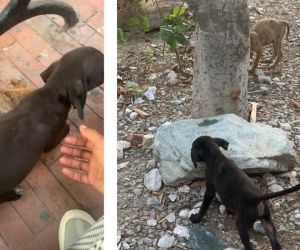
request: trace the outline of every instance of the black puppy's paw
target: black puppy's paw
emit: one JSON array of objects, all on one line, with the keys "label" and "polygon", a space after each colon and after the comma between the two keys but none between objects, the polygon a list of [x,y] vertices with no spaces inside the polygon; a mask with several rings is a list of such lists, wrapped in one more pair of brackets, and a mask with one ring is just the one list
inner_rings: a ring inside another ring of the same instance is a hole
[{"label": "black puppy's paw", "polygon": [[199,215],[197,214],[192,214],[190,217],[190,221],[193,223],[199,223],[201,219]]}]

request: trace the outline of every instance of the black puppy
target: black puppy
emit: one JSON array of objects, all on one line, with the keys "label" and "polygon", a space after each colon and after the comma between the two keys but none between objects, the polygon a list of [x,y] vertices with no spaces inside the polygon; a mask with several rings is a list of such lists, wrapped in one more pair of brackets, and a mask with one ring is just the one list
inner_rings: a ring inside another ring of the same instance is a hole
[{"label": "black puppy", "polygon": [[226,140],[218,138],[212,138],[208,136],[203,136],[196,139],[192,144],[191,155],[192,161],[195,167],[197,167],[197,162],[205,162],[206,166],[206,190],[203,201],[199,213],[191,215],[190,220],[194,223],[198,223],[205,214],[217,192],[229,213],[236,215],[236,225],[242,242],[246,250],[252,250],[248,231],[256,220],[260,219],[264,229],[271,242],[272,250],[279,250],[281,247],[277,239],[276,230],[271,218],[271,211],[267,200],[273,198],[281,196],[300,189],[300,184],[279,192],[264,194],[254,185],[249,177],[231,160],[225,157],[220,150],[219,146],[227,150],[229,144]]},{"label": "black puppy", "polygon": [[79,116],[83,116],[83,109],[86,99],[87,91],[103,82],[103,55],[98,53],[96,49],[84,47],[72,51],[64,55],[55,65],[50,66],[46,71],[42,73],[46,82],[45,86],[32,92],[27,96],[11,111],[0,116],[0,202],[18,200],[22,195],[14,190],[31,170],[43,152],[47,152],[56,147],[59,143],[69,132],[69,126],[66,122],[68,114],[72,105],[78,109]]},{"label": "black puppy", "polygon": [[[76,83],[76,91],[78,92],[85,93],[90,90],[98,86],[104,82],[104,55],[98,50],[92,47],[81,47],[71,51],[67,53],[59,60],[54,62],[44,71],[40,74],[43,80],[46,84],[49,82],[56,82],[62,84],[60,85],[71,83],[71,82]],[[84,117],[83,109],[86,99],[86,95],[80,95],[82,96],[72,103],[74,108],[78,109],[78,114],[81,119],[85,118]]]}]

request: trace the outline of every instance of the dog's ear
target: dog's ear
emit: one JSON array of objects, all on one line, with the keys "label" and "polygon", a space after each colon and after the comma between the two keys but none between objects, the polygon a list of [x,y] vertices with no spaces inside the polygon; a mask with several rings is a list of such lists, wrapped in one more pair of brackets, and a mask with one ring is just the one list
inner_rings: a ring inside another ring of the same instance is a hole
[{"label": "dog's ear", "polygon": [[79,118],[83,120],[84,118],[84,113],[83,111],[85,104],[87,96],[87,92],[85,84],[80,80],[79,80],[74,83],[68,86],[68,96],[71,103],[73,107],[74,108],[78,110],[78,114]]},{"label": "dog's ear", "polygon": [[202,149],[198,149],[192,148],[191,151],[191,157],[194,167],[197,168],[197,162],[202,162],[203,160],[203,151]]},{"label": "dog's ear", "polygon": [[226,150],[228,149],[229,142],[223,139],[219,138],[213,138],[214,142],[219,146]]},{"label": "dog's ear", "polygon": [[55,70],[58,63],[58,61],[53,62],[46,70],[45,70],[41,73],[40,74],[41,77],[44,82],[45,83],[46,83],[48,79],[54,71]]}]

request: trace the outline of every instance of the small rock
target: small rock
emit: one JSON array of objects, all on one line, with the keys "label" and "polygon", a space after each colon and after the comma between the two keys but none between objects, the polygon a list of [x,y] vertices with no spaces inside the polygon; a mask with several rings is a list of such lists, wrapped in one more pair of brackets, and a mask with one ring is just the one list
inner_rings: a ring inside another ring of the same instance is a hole
[{"label": "small rock", "polygon": [[174,234],[179,236],[180,237],[188,239],[190,236],[188,228],[183,226],[178,225],[174,228],[173,232]]},{"label": "small rock", "polygon": [[128,108],[125,109],[125,114],[128,115],[132,112],[132,110]]},{"label": "small rock", "polygon": [[254,231],[256,231],[256,232],[264,234],[265,232],[265,231],[260,221],[255,221],[255,223],[253,225]]},{"label": "small rock", "polygon": [[192,207],[195,208],[200,208],[202,204],[202,201],[198,202]]},{"label": "small rock", "polygon": [[175,222],[176,218],[174,213],[173,212],[169,214],[165,217],[168,222],[171,223]]},{"label": "small rock", "polygon": [[175,194],[171,194],[168,196],[171,201],[174,202],[175,202],[176,198],[177,200],[177,195]]},{"label": "small rock", "polygon": [[147,78],[151,81],[156,80],[158,77],[159,76],[155,73],[154,73],[150,74],[151,75]]},{"label": "small rock", "polygon": [[263,82],[267,83],[270,83],[271,81],[271,80],[270,76],[260,75],[258,75],[258,81],[261,83],[265,83]]},{"label": "small rock", "polygon": [[183,185],[185,186],[181,186],[179,189],[179,192],[182,193],[189,193],[190,191],[190,187],[187,185]]},{"label": "small rock", "polygon": [[148,238],[150,237],[146,237],[143,239],[143,243],[146,245],[152,245],[152,239]]},{"label": "small rock", "polygon": [[295,219],[300,219],[300,213],[296,214],[294,216]]},{"label": "small rock", "polygon": [[130,148],[131,144],[130,142],[126,141],[118,141],[117,144],[118,142],[118,146],[123,147],[121,148],[126,149]]},{"label": "small rock", "polygon": [[226,209],[224,205],[220,205],[219,208],[220,214],[223,215],[225,214]]},{"label": "small rock", "polygon": [[172,247],[174,243],[175,239],[175,237],[173,236],[171,236],[167,234],[163,235],[159,240],[157,246],[164,249],[167,249]]},{"label": "small rock", "polygon": [[226,250],[237,250],[237,249],[229,247],[230,248],[223,249]]},{"label": "small rock", "polygon": [[130,247],[128,243],[124,242],[122,244],[122,249],[126,249],[124,250],[130,249]]},{"label": "small rock", "polygon": [[117,165],[117,169],[119,170],[125,168],[129,165],[129,161],[125,162],[124,162]]},{"label": "small rock", "polygon": [[151,169],[156,167],[156,160],[154,159],[150,159],[152,160],[149,160],[147,164],[147,168],[151,168]]},{"label": "small rock", "polygon": [[177,75],[176,72],[175,72],[171,70],[168,74],[167,77],[169,80],[177,79]]},{"label": "small rock", "polygon": [[152,197],[148,197],[147,200],[147,205],[155,205],[160,204],[160,203],[157,197],[155,196],[150,196]]},{"label": "small rock", "polygon": [[179,216],[179,217],[184,218],[189,218],[189,212],[191,212],[187,209],[184,209],[180,211]]},{"label": "small rock", "polygon": [[272,184],[272,185],[268,187],[271,192],[276,192],[284,190],[283,189],[279,184],[275,183],[276,184]]},{"label": "small rock", "polygon": [[280,123],[281,130],[282,128],[284,131],[288,131],[292,130],[292,128],[290,124],[288,123]]},{"label": "small rock", "polygon": [[193,208],[193,209],[189,211],[189,213],[188,217],[189,217],[193,214],[195,214],[199,213],[200,209],[200,207],[198,208]]},{"label": "small rock", "polygon": [[148,190],[153,191],[159,191],[160,188],[162,183],[161,176],[158,169],[157,170],[156,168],[151,170],[146,174],[144,176],[144,184],[147,188]]},{"label": "small rock", "polygon": [[285,86],[287,84],[284,82],[276,82],[274,83],[278,86]]},{"label": "small rock", "polygon": [[144,135],[142,145],[143,145],[142,148],[145,149],[150,148],[153,144],[155,136],[154,134],[147,134],[149,135]]},{"label": "small rock", "polygon": [[147,225],[150,226],[154,227],[155,226],[157,225],[157,220],[153,219],[148,219],[147,221]]},{"label": "small rock", "polygon": [[260,86],[260,89],[264,91],[267,91],[269,89],[265,86]]},{"label": "small rock", "polygon": [[280,79],[279,77],[275,77],[274,76],[273,81],[277,82],[281,80]]},{"label": "small rock", "polygon": [[272,204],[272,211],[275,212],[279,210],[280,208],[280,203],[278,202],[276,202]]},{"label": "small rock", "polygon": [[150,127],[149,126],[148,131],[153,132],[155,132],[157,129],[157,127],[153,126],[154,127]]},{"label": "small rock", "polygon": [[218,226],[219,230],[223,231],[224,229],[224,225],[223,224],[219,224]]},{"label": "small rock", "polygon": [[264,76],[264,71],[260,69],[257,68],[255,71],[255,74],[258,76]]},{"label": "small rock", "polygon": [[268,186],[272,185],[272,184],[276,183],[276,179],[272,174],[268,173],[264,174],[263,176]]},{"label": "small rock", "polygon": [[134,120],[138,117],[138,113],[134,112],[131,112],[129,116],[130,120]]},{"label": "small rock", "polygon": [[296,177],[291,177],[289,182],[290,182],[291,185],[294,186],[298,184],[299,184],[299,182]]}]

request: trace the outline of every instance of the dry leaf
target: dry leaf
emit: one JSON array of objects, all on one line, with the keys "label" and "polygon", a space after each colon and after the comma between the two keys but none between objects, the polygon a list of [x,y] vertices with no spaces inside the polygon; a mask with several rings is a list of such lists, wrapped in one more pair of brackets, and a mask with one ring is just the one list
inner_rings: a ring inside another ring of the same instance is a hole
[{"label": "dry leaf", "polygon": [[151,115],[150,114],[143,111],[137,108],[134,108],[133,111],[134,111],[139,114],[139,115],[143,117],[147,117]]}]

